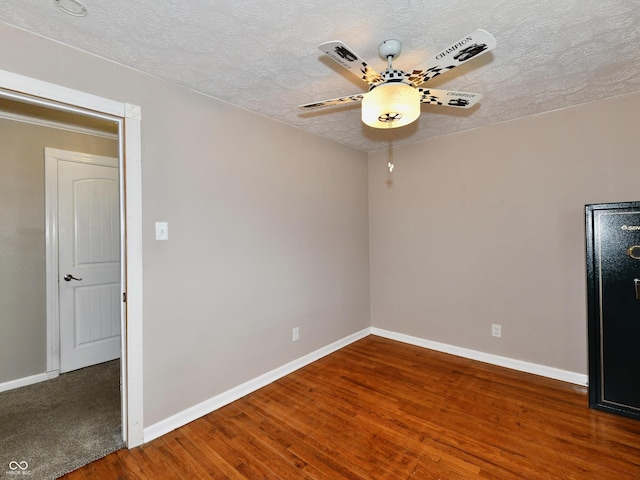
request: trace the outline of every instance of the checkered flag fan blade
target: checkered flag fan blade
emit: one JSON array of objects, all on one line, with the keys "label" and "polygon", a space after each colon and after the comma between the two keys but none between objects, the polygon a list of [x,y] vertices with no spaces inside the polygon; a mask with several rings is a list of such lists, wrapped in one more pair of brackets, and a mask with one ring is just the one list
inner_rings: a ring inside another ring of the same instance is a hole
[{"label": "checkered flag fan blade", "polygon": [[318,48],[324,53],[341,66],[371,86],[383,82],[382,75],[370,67],[365,61],[342,42],[340,41],[331,41],[321,44]]},{"label": "checkered flag fan blade", "polygon": [[312,110],[325,107],[332,106],[341,105],[356,102],[360,102],[364,96],[364,94],[355,94],[357,95],[352,95],[338,98],[320,101],[302,105],[297,107],[304,110]]},{"label": "checkered flag fan blade", "polygon": [[416,68],[411,72],[406,74],[407,79],[413,86],[417,87],[439,75],[448,71],[466,62],[495,48],[496,44],[495,38],[490,34],[484,30],[478,29],[464,37],[450,46],[435,55]]},{"label": "checkered flag fan blade", "polygon": [[470,108],[478,102],[483,95],[475,93],[453,91],[434,89],[418,88],[421,95],[421,103],[448,106],[460,108]]}]

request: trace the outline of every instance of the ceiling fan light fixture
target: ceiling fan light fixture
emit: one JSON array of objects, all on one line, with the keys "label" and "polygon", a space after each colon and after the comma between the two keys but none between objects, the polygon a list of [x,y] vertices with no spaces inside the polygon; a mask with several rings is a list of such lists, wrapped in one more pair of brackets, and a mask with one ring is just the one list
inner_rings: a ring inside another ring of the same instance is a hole
[{"label": "ceiling fan light fixture", "polygon": [[399,82],[380,84],[364,95],[362,99],[362,122],[371,127],[388,129],[401,127],[409,124],[417,120],[420,115],[421,96],[419,91],[410,85]]}]

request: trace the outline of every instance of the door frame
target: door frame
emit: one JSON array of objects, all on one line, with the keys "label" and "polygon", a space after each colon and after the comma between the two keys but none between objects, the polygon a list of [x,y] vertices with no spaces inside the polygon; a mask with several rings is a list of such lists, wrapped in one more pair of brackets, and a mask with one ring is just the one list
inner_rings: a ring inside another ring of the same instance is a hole
[{"label": "door frame", "polygon": [[[118,158],[89,154],[49,147],[45,147],[44,152],[45,185],[46,277],[47,333],[47,378],[54,378],[60,374],[61,364],[60,321],[59,256],[58,249],[59,245],[58,202],[58,161],[65,161],[116,168],[119,170],[119,162]],[[123,286],[123,268],[121,263],[120,272],[120,282]],[[120,351],[123,352],[122,331],[120,332],[121,342]],[[123,312],[121,307],[121,325]],[[123,213],[120,209],[120,218]],[[122,249],[122,237],[120,244]]]},{"label": "door frame", "polygon": [[[57,110],[72,112],[91,117],[106,119],[117,122],[118,126],[121,226],[121,284],[127,301],[122,304],[121,321],[122,343],[121,372],[122,436],[129,449],[144,443],[143,420],[143,368],[142,335],[143,331],[142,266],[142,208],[141,147],[141,110],[139,106],[108,99],[0,69],[0,97],[37,105]],[[55,347],[48,344],[47,349]],[[52,234],[47,230],[46,235]]]}]

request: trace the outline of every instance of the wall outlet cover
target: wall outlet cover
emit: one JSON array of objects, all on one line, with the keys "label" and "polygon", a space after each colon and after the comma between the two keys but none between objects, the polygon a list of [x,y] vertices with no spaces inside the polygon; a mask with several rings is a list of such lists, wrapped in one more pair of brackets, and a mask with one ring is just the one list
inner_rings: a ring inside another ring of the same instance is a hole
[{"label": "wall outlet cover", "polygon": [[492,324],[492,336],[495,337],[501,337],[501,325],[497,324]]}]

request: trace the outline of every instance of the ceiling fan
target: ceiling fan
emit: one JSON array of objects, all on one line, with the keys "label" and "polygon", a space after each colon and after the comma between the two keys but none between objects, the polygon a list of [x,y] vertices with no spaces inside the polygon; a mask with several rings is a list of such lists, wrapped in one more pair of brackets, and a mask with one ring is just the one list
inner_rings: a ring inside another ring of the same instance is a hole
[{"label": "ceiling fan", "polygon": [[379,45],[379,56],[387,59],[388,67],[381,74],[372,69],[368,64],[341,41],[332,41],[321,44],[318,48],[333,60],[369,85],[368,92],[300,105],[302,110],[310,110],[356,102],[362,102],[362,120],[365,124],[375,128],[395,128],[410,124],[420,116],[420,103],[441,105],[459,108],[470,108],[480,100],[480,94],[466,92],[424,88],[420,85],[496,47],[496,39],[484,30],[478,29],[438,53],[410,72],[392,68],[392,60],[400,54],[401,42],[397,40],[386,40]]}]

